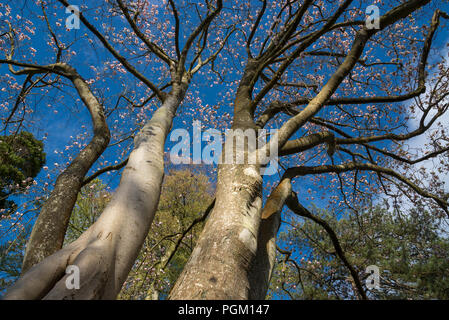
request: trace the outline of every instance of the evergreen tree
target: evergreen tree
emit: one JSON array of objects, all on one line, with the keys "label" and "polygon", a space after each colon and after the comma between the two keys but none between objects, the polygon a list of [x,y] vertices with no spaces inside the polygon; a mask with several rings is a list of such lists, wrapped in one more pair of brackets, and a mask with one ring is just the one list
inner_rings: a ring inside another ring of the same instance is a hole
[{"label": "evergreen tree", "polygon": [[7,198],[13,194],[22,192],[33,182],[33,178],[38,174],[45,162],[46,156],[44,152],[44,146],[42,141],[35,139],[30,132],[23,131],[15,135],[0,136],[0,210],[5,216],[16,208],[13,200]]}]

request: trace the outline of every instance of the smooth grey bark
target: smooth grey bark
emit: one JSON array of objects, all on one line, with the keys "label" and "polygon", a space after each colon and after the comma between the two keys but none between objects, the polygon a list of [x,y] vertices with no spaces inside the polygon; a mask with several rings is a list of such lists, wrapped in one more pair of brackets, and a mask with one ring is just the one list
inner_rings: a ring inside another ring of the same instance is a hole
[{"label": "smooth grey bark", "polygon": [[60,69],[63,74],[72,81],[80,97],[86,106],[90,113],[93,125],[93,136],[90,142],[77,156],[71,163],[58,177],[49,198],[44,204],[33,227],[32,232],[27,244],[21,272],[23,274],[31,268],[31,267],[62,248],[63,243],[70,217],[85,176],[91,167],[108,146],[110,139],[110,133],[105,119],[103,107],[92,93],[88,85],[76,71],[76,70],[66,64],[60,63],[53,66],[55,68]]},{"label": "smooth grey bark", "polygon": [[[47,258],[32,268],[19,279],[7,292],[4,299],[114,299],[119,292],[140,250],[152,222],[158,204],[164,172],[163,156],[165,140],[171,128],[173,119],[177,109],[183,98],[187,87],[187,81],[183,81],[181,85],[174,84],[172,92],[168,94],[162,105],[153,115],[151,119],[141,130],[134,140],[135,144],[121,178],[120,184],[111,201],[96,222],[75,241],[66,247]],[[80,289],[67,289],[66,281],[70,275],[64,274],[68,265],[78,266],[80,271]]]},{"label": "smooth grey bark", "polygon": [[251,270],[249,275],[250,287],[249,299],[253,299],[258,300],[265,299],[269,286],[276,259],[276,240],[281,221],[281,212],[285,203],[292,193],[291,178],[284,178],[272,192],[268,198],[261,214],[261,222],[259,230],[258,241],[256,256],[252,265]]},{"label": "smooth grey bark", "polygon": [[250,290],[249,295],[249,299],[254,300],[261,300],[265,299],[269,286],[276,259],[276,237],[280,224],[281,216],[280,212],[261,220],[259,232],[258,245],[257,253],[249,274]]}]

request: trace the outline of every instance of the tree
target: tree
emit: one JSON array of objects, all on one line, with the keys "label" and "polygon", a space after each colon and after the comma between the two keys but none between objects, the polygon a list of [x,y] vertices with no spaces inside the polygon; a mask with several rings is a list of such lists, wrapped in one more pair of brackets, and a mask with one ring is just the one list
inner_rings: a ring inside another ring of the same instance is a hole
[{"label": "tree", "polygon": [[[27,21],[12,17],[1,38],[9,40],[2,63],[9,66],[14,80],[6,79],[9,94],[26,106],[34,101],[27,98],[34,87],[65,89],[72,86],[90,112],[94,139],[75,155],[56,181],[53,192],[41,211],[28,244],[24,265],[33,266],[8,291],[5,298],[36,299],[92,299],[115,298],[139,254],[157,209],[163,177],[164,144],[172,126],[187,127],[187,121],[198,119],[219,129],[229,128],[257,136],[257,128],[279,128],[266,143],[253,151],[247,138],[241,147],[226,140],[221,160],[244,154],[244,163],[218,163],[214,203],[194,250],[169,295],[170,299],[244,299],[265,297],[274,265],[276,237],[284,205],[301,216],[311,216],[305,204],[320,192],[328,210],[350,209],[370,195],[386,196],[398,202],[407,199],[414,204],[422,202],[430,212],[448,215],[447,193],[440,177],[447,168],[448,139],[443,123],[448,107],[448,67],[441,57],[444,52],[440,33],[448,1],[416,0],[377,3],[381,16],[365,18],[365,11],[372,1],[356,0],[323,0],[239,2],[228,4],[221,1],[190,2],[169,0],[159,6],[145,1],[116,1],[104,3],[92,12],[82,7],[78,17],[86,35],[71,38],[60,29],[55,33],[46,11],[60,9],[42,3],[41,27],[48,29],[49,42],[57,57],[46,64],[19,60],[16,48],[32,49],[26,39],[31,38]],[[62,243],[77,194],[84,183],[105,172],[122,168],[121,179],[114,196],[95,223],[75,241],[62,248]],[[83,71],[68,43],[89,44],[100,52],[93,74]],[[64,286],[66,264],[76,264],[81,270],[81,289],[73,293]],[[261,169],[275,154],[278,150],[279,176],[262,178]],[[345,259],[360,298],[368,298],[357,272]],[[115,164],[102,167],[85,177],[100,155]],[[7,106],[7,124],[26,116]],[[134,141],[130,155],[122,144],[132,137]],[[254,153],[260,156],[255,164],[248,160]],[[81,72],[92,75],[92,81],[82,79]],[[214,97],[211,104],[201,101],[209,95]],[[414,149],[417,139],[424,139],[425,143]],[[23,87],[14,83],[25,75]],[[107,19],[97,26],[98,14]],[[119,158],[110,154],[120,146]],[[58,0],[65,8],[70,5],[64,0]],[[345,257],[344,250],[338,250],[340,258]],[[50,210],[59,210],[57,219]]]},{"label": "tree", "polygon": [[[339,243],[344,250],[347,258],[362,277],[364,289],[372,299],[447,299],[449,294],[448,253],[449,243],[446,229],[442,228],[441,219],[421,208],[413,208],[399,215],[393,210],[388,210],[381,205],[373,206],[367,211],[349,213],[340,219],[331,213],[312,210],[314,215],[327,222],[339,239]],[[337,255],[331,238],[324,228],[309,218],[296,224],[290,229],[279,237],[290,244],[290,250],[280,250],[279,261],[275,272],[276,277],[271,286],[272,294],[286,294],[295,299],[346,299],[357,298],[358,292],[354,288],[349,270]],[[367,289],[365,280],[368,275],[364,271],[369,265],[377,265],[380,270],[380,278],[379,289]],[[294,259],[292,255],[297,255],[298,259]]]},{"label": "tree", "polygon": [[15,204],[13,200],[8,200],[8,197],[14,194],[20,193],[27,189],[33,182],[35,178],[45,163],[45,154],[43,151],[44,147],[42,141],[36,140],[30,132],[22,131],[20,133],[12,135],[0,137],[0,208],[2,215],[7,215],[9,211],[15,210]]},{"label": "tree", "polygon": [[5,243],[0,244],[0,293],[4,293],[6,289],[12,285],[19,278],[21,270],[22,263],[24,255],[23,253],[25,248],[27,238],[28,238],[31,231],[29,228],[16,233],[16,237],[14,240],[10,240]]},{"label": "tree", "polygon": [[[369,142],[391,140],[402,141],[426,131],[425,121],[430,109],[441,101],[441,91],[438,97],[428,94],[430,100],[423,110],[420,128],[410,133],[398,135],[391,133],[392,128],[382,128],[370,115],[371,104],[402,101],[424,93],[425,67],[433,36],[439,23],[440,11],[435,11],[429,31],[426,35],[418,69],[418,88],[410,92],[398,95],[354,97],[349,95],[352,80],[364,59],[363,54],[365,47],[377,43],[375,36],[394,39],[394,35],[382,32],[391,28],[400,21],[431,1],[410,1],[393,8],[382,15],[379,21],[380,29],[370,29],[363,25],[355,31],[351,27],[361,24],[344,15],[353,1],[342,1],[336,6],[326,5],[326,17],[319,9],[314,10],[314,1],[305,1],[294,8],[288,1],[281,9],[280,17],[284,16],[285,20],[275,20],[272,25],[273,36],[269,35],[264,42],[258,42],[260,51],[257,56],[253,57],[251,44],[265,10],[267,3],[260,9],[246,42],[248,57],[235,97],[234,105],[233,128],[245,129],[263,125],[278,112],[286,112],[292,116],[283,123],[278,131],[262,149],[262,153],[268,151],[267,145],[277,143],[280,156],[304,151],[324,143],[329,145],[327,152],[332,159],[332,164],[325,164],[325,156],[317,166],[293,166],[285,171],[278,187],[269,198],[262,211],[262,179],[257,165],[222,165],[218,167],[216,203],[194,251],[171,293],[173,299],[194,298],[243,299],[264,297],[274,263],[273,244],[279,222],[279,215],[285,203],[296,212],[303,211],[303,207],[293,193],[291,183],[292,178],[330,173],[339,174],[353,171],[355,178],[345,177],[346,183],[351,181],[357,194],[359,172],[368,170],[376,174],[382,186],[383,176],[390,177],[401,183],[423,197],[432,199],[447,213],[446,198],[435,196],[392,169],[381,166],[371,153],[376,152],[400,162],[415,163],[428,159],[429,155],[412,160],[370,145]],[[261,101],[275,87],[302,86],[308,88],[316,84],[319,89],[315,93],[301,92],[313,98],[301,98],[285,102],[274,100],[256,121],[255,112]],[[315,67],[314,71],[336,65],[324,85],[313,83],[298,84],[295,76],[307,71],[308,64],[304,58],[308,53],[312,56],[330,56],[332,62],[324,67]],[[337,38],[339,32],[346,36],[353,31],[352,44],[346,40],[342,55],[340,49],[333,47],[333,51],[322,53],[316,49]],[[366,107],[359,120],[358,114],[347,110],[341,105],[361,105]],[[301,138],[289,140],[300,128],[304,130]],[[438,146],[432,155],[448,152],[447,148]],[[340,163],[335,165],[333,157],[338,145]],[[346,131],[354,126],[359,137],[354,137]],[[440,115],[447,110],[447,103],[437,108]],[[284,72],[292,65],[297,69],[288,75]],[[352,89],[357,92],[358,83],[362,79],[355,79]],[[337,109],[327,109],[318,116],[319,112],[329,105],[334,105]],[[358,287],[362,298],[367,298],[359,283]],[[263,82],[256,92],[256,84],[259,79]],[[298,59],[305,67],[292,64]],[[303,27],[299,24],[307,18],[307,24]],[[445,70],[439,79],[445,82]],[[301,105],[305,106],[300,111],[293,108]],[[385,134],[378,134],[378,130],[389,132]],[[347,191],[342,186],[343,198]],[[375,76],[365,69],[369,77]],[[335,112],[337,117],[328,117]],[[335,133],[343,137],[336,139]],[[354,150],[349,150],[346,146],[352,146]],[[313,18],[311,12],[315,13],[317,18]],[[270,73],[265,78],[264,71]]]},{"label": "tree", "polygon": [[[31,132],[24,131],[6,136],[0,136],[0,224],[8,224],[8,219],[18,207],[15,201],[11,198],[19,196],[25,197],[25,194],[35,181],[34,179],[38,174],[45,163],[46,159],[43,142],[35,138]],[[15,233],[15,238],[7,241],[0,244],[0,273],[2,276],[0,280],[0,291],[2,292],[13,283],[19,277],[23,258],[23,251],[31,230],[27,227]]]}]

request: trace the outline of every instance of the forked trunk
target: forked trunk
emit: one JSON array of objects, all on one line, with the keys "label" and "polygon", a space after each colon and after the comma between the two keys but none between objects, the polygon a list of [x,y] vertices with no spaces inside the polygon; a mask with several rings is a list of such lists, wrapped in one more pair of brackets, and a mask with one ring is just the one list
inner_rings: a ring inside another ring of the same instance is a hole
[{"label": "forked trunk", "polygon": [[[174,115],[185,93],[185,86],[180,87],[176,86],[152,117],[135,138],[135,145],[122,175],[119,187],[113,198],[97,221],[73,243],[47,258],[32,268],[18,280],[14,286],[10,288],[4,298],[12,299],[114,299],[120,290],[140,250],[154,217],[158,204],[164,172],[163,156],[164,152],[164,144],[171,127]],[[69,289],[65,283],[71,280],[72,275],[65,273],[67,265],[74,265],[80,269],[80,289]]]}]

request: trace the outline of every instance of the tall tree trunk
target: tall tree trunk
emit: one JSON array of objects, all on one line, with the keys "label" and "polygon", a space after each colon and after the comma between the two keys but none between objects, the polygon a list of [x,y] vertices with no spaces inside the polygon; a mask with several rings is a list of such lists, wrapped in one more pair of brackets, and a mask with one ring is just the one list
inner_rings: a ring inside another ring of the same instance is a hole
[{"label": "tall tree trunk", "polygon": [[110,133],[106,123],[102,105],[98,101],[92,93],[86,83],[76,71],[68,65],[62,64],[56,66],[61,68],[69,77],[77,90],[80,97],[89,110],[93,125],[93,137],[89,144],[83,149],[73,161],[58,177],[56,181],[55,186],[48,199],[43,206],[37,219],[33,227],[32,232],[27,244],[26,250],[21,272],[23,274],[31,268],[31,267],[62,248],[63,243],[69,220],[79,192],[83,184],[84,177],[94,163],[107,147],[110,139]]},{"label": "tall tree trunk", "polygon": [[[158,204],[164,172],[163,156],[165,140],[171,128],[173,119],[177,108],[181,102],[188,86],[183,81],[182,85],[174,84],[172,92],[168,94],[162,105],[153,115],[151,119],[142,129],[136,137],[134,143],[134,149],[129,156],[129,160],[123,172],[119,187],[109,204],[96,222],[74,242],[41,262],[29,270],[5,295],[5,299],[114,299],[120,290],[140,250],[152,222]],[[67,289],[66,282],[71,275],[65,273],[67,265],[74,265],[80,268],[80,289]]]},{"label": "tall tree trunk", "polygon": [[170,299],[248,299],[250,287],[249,278],[249,271],[257,249],[257,237],[259,226],[262,201],[262,178],[257,165],[240,164],[219,164],[215,206],[205,225],[204,229],[190,258],[172,290],[169,296]]}]

